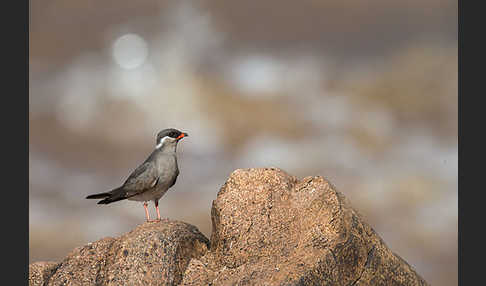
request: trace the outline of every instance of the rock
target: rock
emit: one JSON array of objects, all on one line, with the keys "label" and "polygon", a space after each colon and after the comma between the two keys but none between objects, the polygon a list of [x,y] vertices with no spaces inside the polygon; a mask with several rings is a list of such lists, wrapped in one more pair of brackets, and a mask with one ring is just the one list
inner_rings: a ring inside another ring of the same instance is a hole
[{"label": "rock", "polygon": [[182,222],[165,220],[158,223],[146,223],[118,238],[105,238],[76,249],[61,262],[36,262],[29,266],[29,285],[36,285],[428,285],[408,263],[392,252],[375,232],[351,206],[347,199],[322,177],[309,177],[299,180],[274,167],[258,169],[241,169],[234,171],[219,192],[211,210],[213,228],[210,243],[195,227]]},{"label": "rock", "polygon": [[209,250],[203,257],[192,259],[184,274],[182,285],[428,285],[404,260],[390,250],[376,233],[350,205],[347,199],[322,177],[309,177],[299,180],[278,169],[267,168],[263,169],[241,169],[234,171],[220,190],[211,208],[213,228]]},{"label": "rock", "polygon": [[44,285],[44,282],[48,280],[48,279],[56,270],[59,263],[55,262],[36,262],[29,265],[29,285],[34,286],[40,286]]},{"label": "rock", "polygon": [[29,268],[29,285],[175,285],[181,282],[183,273],[191,259],[201,257],[207,250],[209,241],[194,226],[181,222],[164,220],[157,223],[145,223],[118,238],[105,238],[73,250],[60,264],[32,263]]}]

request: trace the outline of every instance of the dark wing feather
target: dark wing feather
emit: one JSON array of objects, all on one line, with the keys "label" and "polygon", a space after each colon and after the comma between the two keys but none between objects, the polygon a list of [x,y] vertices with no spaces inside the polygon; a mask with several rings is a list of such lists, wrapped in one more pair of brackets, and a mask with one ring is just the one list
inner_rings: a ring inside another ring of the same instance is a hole
[{"label": "dark wing feather", "polygon": [[127,197],[129,197],[140,194],[154,187],[158,180],[156,169],[152,162],[147,161],[141,165],[134,170],[124,183],[122,187],[125,192]]},{"label": "dark wing feather", "polygon": [[92,199],[105,198],[97,203],[99,204],[107,204],[121,200],[123,200],[142,193],[154,187],[158,182],[159,177],[158,177],[156,169],[152,160],[150,159],[154,156],[153,152],[144,162],[144,163],[135,169],[130,175],[121,187],[119,187],[109,192],[94,194],[85,198]]}]

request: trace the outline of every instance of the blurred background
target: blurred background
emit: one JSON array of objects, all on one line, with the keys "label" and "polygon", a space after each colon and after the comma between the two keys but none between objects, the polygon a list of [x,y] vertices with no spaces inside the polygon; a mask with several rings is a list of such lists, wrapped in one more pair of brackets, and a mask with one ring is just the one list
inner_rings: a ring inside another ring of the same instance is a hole
[{"label": "blurred background", "polygon": [[[30,261],[60,260],[74,248],[108,236],[119,236],[145,221],[144,209],[140,203],[128,201],[102,206],[84,198],[89,194],[106,191],[121,185],[127,177],[153,150],[157,132],[170,126],[190,133],[178,146],[180,174],[177,183],[160,201],[162,216],[194,224],[209,238],[211,231],[210,207],[219,189],[234,169],[253,167],[278,167],[297,177],[320,175],[331,181],[366,218],[391,249],[405,259],[432,285],[457,285],[457,173],[458,153],[457,96],[458,92],[457,1],[448,0],[406,1],[310,1],[119,1],[74,1],[46,0],[30,2],[29,117],[29,235]],[[151,217],[156,211],[150,204]]]}]

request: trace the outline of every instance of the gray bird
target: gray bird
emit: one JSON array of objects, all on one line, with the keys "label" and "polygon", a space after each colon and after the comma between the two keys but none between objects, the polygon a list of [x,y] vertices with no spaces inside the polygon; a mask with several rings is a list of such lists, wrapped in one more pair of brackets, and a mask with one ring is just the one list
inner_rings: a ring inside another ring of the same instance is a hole
[{"label": "gray bird", "polygon": [[150,200],[154,201],[157,213],[157,221],[161,220],[158,204],[159,199],[166,193],[168,189],[174,185],[179,173],[176,154],[177,143],[183,138],[188,136],[188,134],[172,128],[161,130],[157,135],[156,140],[156,148],[144,162],[132,172],[123,185],[108,192],[90,195],[85,199],[103,199],[97,204],[108,204],[125,199],[144,202],[145,213],[148,221],[150,221],[149,213],[147,207]]}]

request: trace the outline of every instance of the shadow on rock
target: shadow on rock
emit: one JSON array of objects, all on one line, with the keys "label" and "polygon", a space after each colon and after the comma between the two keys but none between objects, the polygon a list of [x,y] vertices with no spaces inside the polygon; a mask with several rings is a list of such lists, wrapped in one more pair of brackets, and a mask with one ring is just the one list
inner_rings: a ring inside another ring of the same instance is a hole
[{"label": "shadow on rock", "polygon": [[208,239],[201,234],[196,227],[182,222],[174,221],[163,221],[156,223],[145,223],[139,226],[132,231],[117,238],[105,238],[73,250],[61,263],[39,262],[29,265],[29,285],[175,285],[181,282],[183,272],[192,258],[196,258],[202,255],[207,251]]},{"label": "shadow on rock", "polygon": [[240,169],[233,172],[219,192],[211,210],[213,227],[210,243],[195,227],[182,222],[173,221],[157,223],[146,223],[119,238],[106,238],[74,250],[62,263],[37,262],[30,265],[29,274],[30,285],[60,285],[64,284],[103,285],[354,285],[428,285],[408,263],[392,252],[375,232],[351,206],[347,199],[322,177],[309,177],[299,180],[276,168]]}]

